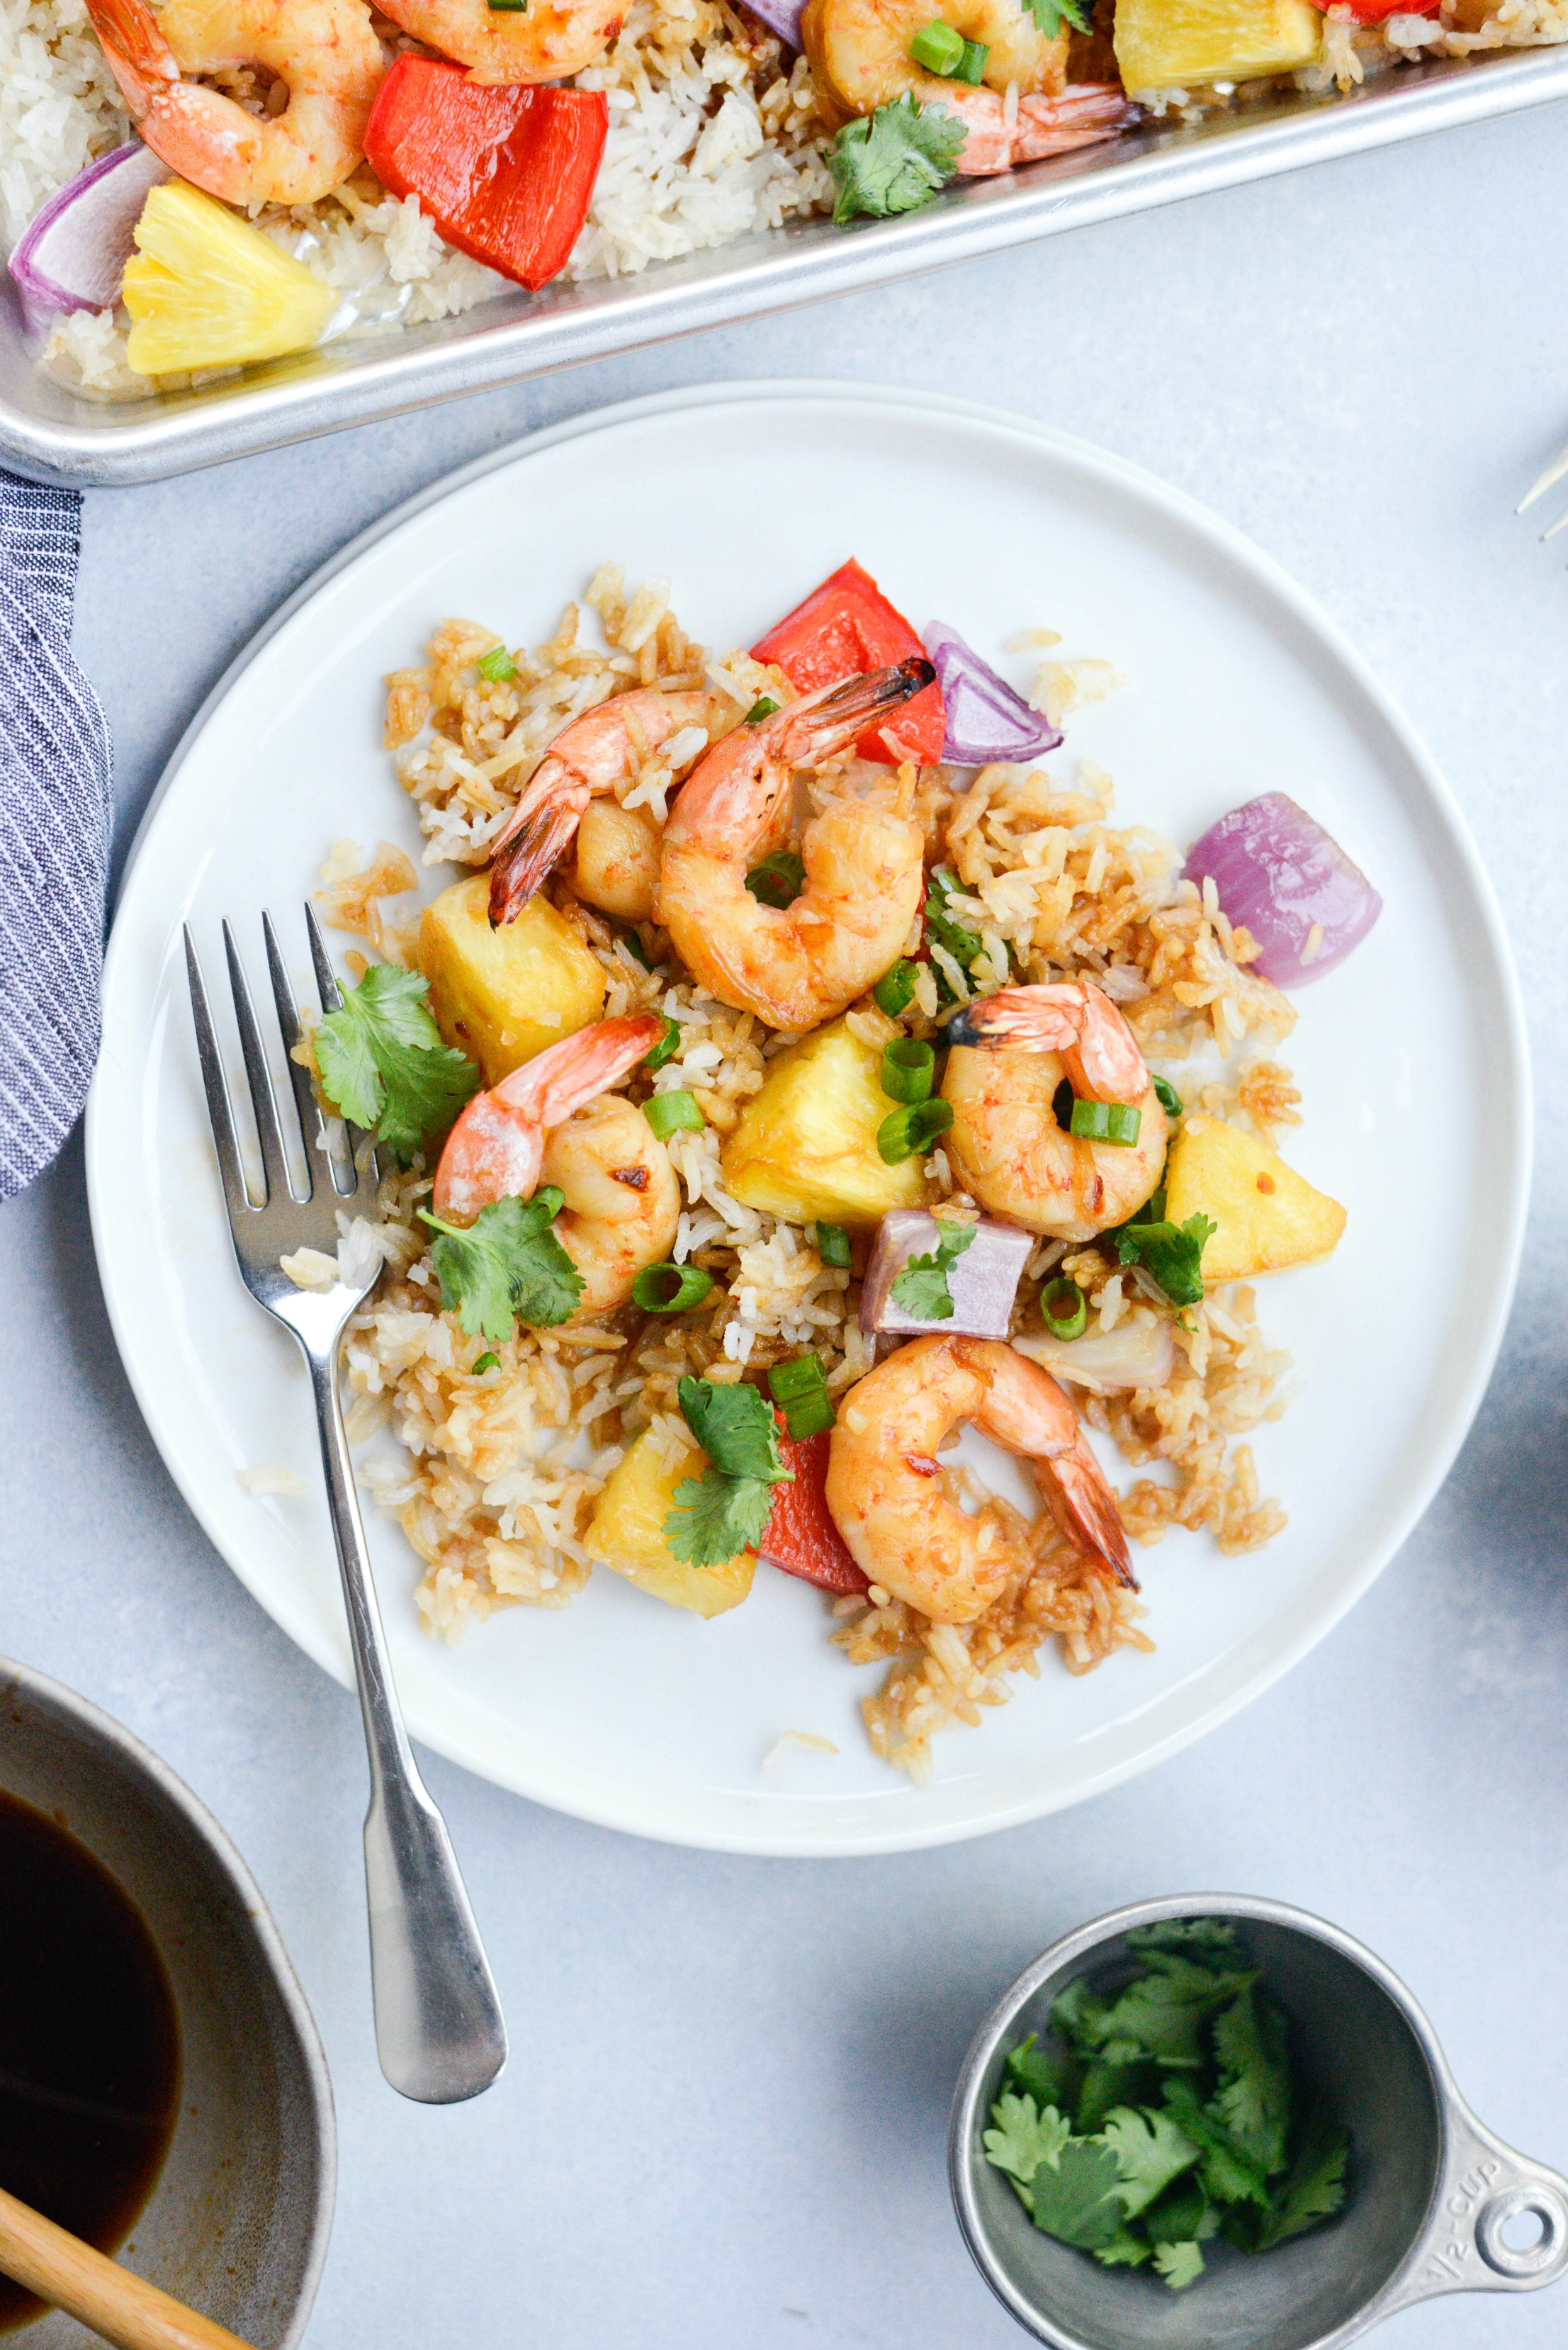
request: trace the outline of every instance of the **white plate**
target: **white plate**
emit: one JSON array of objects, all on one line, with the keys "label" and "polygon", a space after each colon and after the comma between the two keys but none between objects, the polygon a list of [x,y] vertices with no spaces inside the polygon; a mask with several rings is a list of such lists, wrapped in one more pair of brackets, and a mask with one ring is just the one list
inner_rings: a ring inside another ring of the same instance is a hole
[{"label": "white plate", "polygon": [[[669,575],[684,626],[711,644],[746,643],[852,551],[919,626],[940,615],[992,659],[1020,627],[1057,628],[1064,654],[1108,657],[1132,682],[1071,721],[1060,771],[1090,755],[1117,776],[1117,815],[1189,842],[1219,813],[1263,789],[1284,788],[1325,823],[1382,889],[1386,912],[1349,963],[1300,995],[1301,1023],[1286,1048],[1307,1112],[1287,1155],[1350,1209],[1347,1233],[1331,1263],[1261,1286],[1265,1328],[1293,1355],[1304,1392],[1254,1443],[1263,1491],[1283,1497],[1291,1525],[1263,1554],[1224,1560],[1208,1538],[1178,1534],[1139,1558],[1157,1648],[1074,1679],[1053,1659],[981,1727],[940,1740],[935,1784],[916,1788],[870,1756],[857,1708],[875,1679],[830,1649],[816,1593],[765,1573],[744,1607],[705,1626],[601,1573],[566,1612],[504,1611],[452,1650],[420,1632],[412,1602],[418,1565],[396,1524],[372,1514],[376,1569],[410,1727],[442,1752],[537,1800],[638,1834],[760,1853],[846,1854],[917,1846],[995,1828],[1077,1800],[1171,1752],[1244,1704],[1308,1649],[1368,1586],[1429,1502],[1469,1424],[1495,1354],[1514,1281],[1526,1201],[1530,1097],[1519,997],[1489,884],[1447,789],[1403,719],[1326,619],[1271,562],[1214,517],[1125,463],[1032,423],[906,392],[789,384],[668,394],[553,430],[457,476],[359,541],[293,600],[197,717],[140,836],[106,962],[103,1053],[88,1110],[88,1173],[99,1261],[125,1365],[165,1460],[213,1541],[283,1629],[337,1678],[349,1675],[306,1382],[292,1342],[252,1305],[234,1274],[198,1082],[177,941],[187,920],[216,971],[219,915],[235,918],[259,978],[259,909],[278,913],[306,993],[300,900],[333,838],[417,840],[379,738],[381,673],[415,660],[432,624],[452,612],[483,619],[512,642],[541,640],[602,558],[624,562],[634,580]],[[290,1465],[308,1484],[304,1499],[252,1499],[235,1473],[258,1462]],[[773,1777],[760,1760],[786,1728],[829,1735],[839,1756],[794,1749]]]}]

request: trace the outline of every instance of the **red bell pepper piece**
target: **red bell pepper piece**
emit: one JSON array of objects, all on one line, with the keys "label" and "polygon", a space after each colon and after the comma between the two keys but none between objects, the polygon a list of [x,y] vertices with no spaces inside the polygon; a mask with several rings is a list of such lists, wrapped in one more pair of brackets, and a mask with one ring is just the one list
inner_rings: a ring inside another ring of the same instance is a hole
[{"label": "red bell pepper piece", "polygon": [[[913,656],[924,657],[924,645],[910,625],[886,598],[858,562],[851,558],[752,647],[753,659],[778,666],[794,687],[804,693]],[[867,732],[856,745],[859,756],[887,764],[906,757],[926,764],[940,760],[945,735],[945,712],[940,688],[934,683],[911,699],[893,718]],[[885,731],[900,746],[891,753],[881,739]]]},{"label": "red bell pepper piece", "polygon": [[371,110],[363,140],[367,159],[384,185],[399,198],[412,193],[448,244],[534,291],[562,269],[583,224],[608,130],[605,94],[544,86],[484,86],[471,81],[461,66],[405,54],[388,71]]},{"label": "red bell pepper piece", "polygon": [[869,1587],[867,1579],[851,1555],[827,1508],[825,1488],[831,1437],[827,1431],[799,1441],[789,1438],[782,1415],[776,1413],[784,1466],[794,1472],[794,1481],[774,1485],[772,1512],[758,1547],[759,1555],[780,1568],[838,1595],[865,1594]]}]

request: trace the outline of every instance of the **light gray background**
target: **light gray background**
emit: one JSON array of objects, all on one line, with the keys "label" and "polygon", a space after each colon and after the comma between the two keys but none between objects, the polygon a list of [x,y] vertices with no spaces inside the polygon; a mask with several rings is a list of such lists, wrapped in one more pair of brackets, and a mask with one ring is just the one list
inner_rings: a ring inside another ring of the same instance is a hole
[{"label": "light gray background", "polygon": [[[151,488],[88,496],[78,641],[115,725],[125,840],[195,705],[276,604],[358,528],[456,464],[547,421],[667,384],[774,374],[895,380],[984,400],[1069,425],[1204,498],[1292,569],[1351,632],[1430,742],[1481,840],[1518,945],[1542,1076],[1536,1204],[1512,1331],[1479,1423],[1443,1495],[1375,1593],[1284,1684],[1180,1760],[1064,1817],[937,1853],[850,1863],[765,1863],[662,1849],[555,1817],[431,1760],[507,2004],[514,2054],[499,2087],[469,2108],[408,2106],[380,2082],[371,2044],[358,1853],[364,1771],[354,1703],[294,1650],[229,1575],[186,1513],[138,1417],[109,1335],[90,1248],[79,1149],[0,1219],[0,1364],[10,1452],[0,1645],[101,1701],[168,1756],[234,1833],[274,1905],[323,2031],[337,2085],[342,2159],[336,2233],[309,2339],[311,2350],[1000,2350],[1019,2340],[956,2240],[941,2168],[950,2087],[973,2024],[1017,1970],[1061,1930],[1120,1899],[1189,1888],[1262,1890],[1326,1913],[1386,1956],[1428,2007],[1464,2088],[1490,2124],[1524,2149],[1568,2168],[1565,2063],[1568,1603],[1562,1576],[1568,1132],[1563,1107],[1568,536],[1544,550],[1511,506],[1568,432],[1568,119],[1556,108],[1096,229],[957,272]],[[1395,2321],[1401,2350],[1522,2350],[1568,2340],[1568,2286],[1532,2298],[1450,2300]]]}]

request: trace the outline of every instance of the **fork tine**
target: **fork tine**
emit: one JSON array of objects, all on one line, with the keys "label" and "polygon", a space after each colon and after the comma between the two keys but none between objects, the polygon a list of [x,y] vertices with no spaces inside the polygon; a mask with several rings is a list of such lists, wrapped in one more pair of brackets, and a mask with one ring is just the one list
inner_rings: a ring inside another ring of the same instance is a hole
[{"label": "fork tine", "polygon": [[1568,474],[1568,450],[1564,450],[1541,474],[1516,507],[1515,514],[1521,514],[1540,497]]},{"label": "fork tine", "polygon": [[282,1035],[301,1131],[306,1139],[305,1164],[308,1192],[314,1196],[316,1180],[315,1158],[317,1153],[326,1159],[334,1191],[342,1197],[354,1189],[352,1182],[344,1183],[343,1171],[327,1144],[326,1125],[315,1096],[309,1069],[295,1056],[302,1037],[298,1015],[269,912],[263,911],[264,936],[274,999]]},{"label": "fork tine", "polygon": [[[342,1009],[342,994],[313,908],[307,900],[303,908],[320,1000],[326,1014]],[[381,1173],[379,1154],[373,1149],[367,1154],[361,1148],[368,1139],[365,1130],[346,1120],[345,1124],[355,1182],[348,1195],[372,1199],[379,1189]],[[337,1170],[334,1167],[335,1183]]]},{"label": "fork tine", "polygon": [[295,1197],[288,1178],[282,1133],[264,1045],[240,959],[229,923],[223,922],[223,931],[237,1025],[261,1149],[268,1198],[274,1200]]},{"label": "fork tine", "polygon": [[230,1100],[199,960],[188,925],[182,928],[189,989],[200,1063],[215,1149],[231,1222],[240,1214],[266,1204],[252,1201],[238,1148]]}]

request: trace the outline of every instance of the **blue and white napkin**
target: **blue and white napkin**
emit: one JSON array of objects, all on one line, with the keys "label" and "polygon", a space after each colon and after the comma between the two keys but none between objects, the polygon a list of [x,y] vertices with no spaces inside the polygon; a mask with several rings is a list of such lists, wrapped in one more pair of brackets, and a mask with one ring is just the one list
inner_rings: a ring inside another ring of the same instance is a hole
[{"label": "blue and white napkin", "polygon": [[15,1195],[53,1160],[81,1111],[99,1048],[100,971],[112,810],[112,750],[99,701],[71,652],[72,608],[79,546],[79,496],[74,492],[29,484],[0,472],[0,1201]]}]

